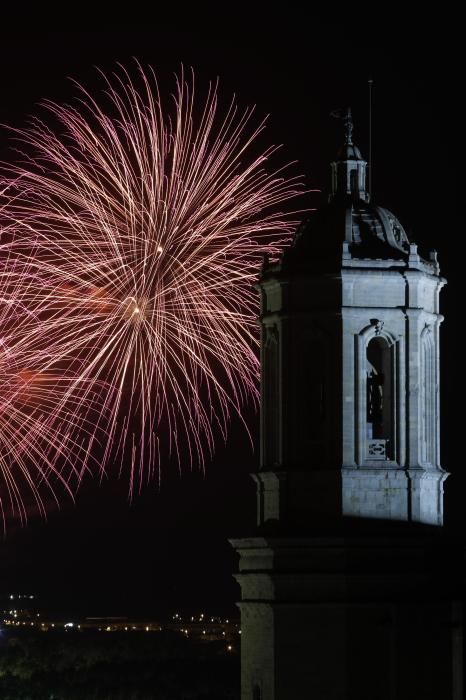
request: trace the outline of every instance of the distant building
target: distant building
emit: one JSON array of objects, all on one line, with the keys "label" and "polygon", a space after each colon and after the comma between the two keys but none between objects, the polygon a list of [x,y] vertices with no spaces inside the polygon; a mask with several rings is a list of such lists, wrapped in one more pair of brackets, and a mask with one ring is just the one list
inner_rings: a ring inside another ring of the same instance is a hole
[{"label": "distant building", "polygon": [[231,541],[240,556],[238,579],[242,595],[242,700],[461,700],[462,696],[462,631],[460,593],[454,589],[455,545],[443,535],[443,484],[447,476],[440,463],[439,418],[439,295],[444,283],[435,252],[422,257],[394,214],[372,203],[366,187],[366,164],[352,138],[353,125],[350,110],[344,115],[345,141],[331,167],[330,201],[300,226],[293,242],[277,263],[265,261],[258,285],[261,297],[261,464],[257,475],[257,530],[254,537]]}]

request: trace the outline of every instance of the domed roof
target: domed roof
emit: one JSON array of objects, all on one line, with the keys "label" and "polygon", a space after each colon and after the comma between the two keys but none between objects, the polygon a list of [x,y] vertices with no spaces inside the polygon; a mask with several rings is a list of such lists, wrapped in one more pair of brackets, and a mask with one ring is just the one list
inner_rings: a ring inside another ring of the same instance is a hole
[{"label": "domed roof", "polygon": [[343,251],[347,260],[364,260],[363,267],[375,260],[378,267],[382,261],[392,261],[398,266],[415,262],[414,255],[419,264],[433,270],[438,268],[419,258],[415,245],[411,245],[402,224],[392,212],[371,202],[371,197],[366,185],[366,162],[352,139],[353,124],[350,108],[331,113],[342,120],[345,132],[344,142],[331,166],[331,189],[328,204],[311,214],[297,229],[293,243],[285,252],[282,259],[283,269],[288,269],[305,267],[330,272],[341,269]]},{"label": "domed roof", "polygon": [[361,200],[354,202],[349,199],[335,199],[327,205],[310,215],[298,228],[292,245],[286,252],[283,262],[299,266],[303,264],[322,267],[329,271],[341,268],[342,243],[346,242],[352,258],[367,259],[365,258],[404,260],[409,256],[409,239],[402,225],[394,214],[387,209]]},{"label": "domed roof", "polygon": [[342,119],[345,130],[345,141],[336,158],[331,164],[331,184],[329,200],[327,204],[309,215],[298,227],[291,245],[285,249],[279,261],[270,261],[265,256],[261,276],[280,274],[292,276],[296,273],[339,273],[344,267],[390,269],[415,269],[438,276],[440,271],[435,250],[430,252],[428,260],[420,256],[415,243],[410,242],[403,226],[392,212],[371,202],[371,195],[366,185],[366,162],[352,140],[353,125],[350,108],[345,111],[339,110],[331,114]]},{"label": "domed roof", "polygon": [[374,243],[374,237],[391,248],[392,255],[398,251],[405,254],[409,254],[409,240],[403,227],[395,215],[385,208],[362,202],[351,206],[351,211],[347,211],[347,216],[351,217],[350,225],[352,230],[347,231],[345,238],[353,247],[352,253],[359,257],[358,253],[366,253],[365,248]]}]

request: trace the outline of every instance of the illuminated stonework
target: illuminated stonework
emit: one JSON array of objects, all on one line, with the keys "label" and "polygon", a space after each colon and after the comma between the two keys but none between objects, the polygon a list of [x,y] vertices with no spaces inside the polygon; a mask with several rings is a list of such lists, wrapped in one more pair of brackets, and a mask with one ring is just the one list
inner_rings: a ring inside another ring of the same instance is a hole
[{"label": "illuminated stonework", "polygon": [[252,537],[231,541],[240,558],[237,580],[241,587],[242,649],[242,700],[336,700],[436,698],[461,698],[462,646],[460,628],[461,610],[448,588],[448,567],[462,558],[454,555],[448,564],[443,530],[443,482],[448,474],[440,467],[439,428],[439,293],[443,285],[435,252],[424,260],[393,213],[372,204],[365,188],[366,164],[351,140],[352,125],[349,111],[345,119],[347,141],[333,165],[330,202],[301,225],[279,262],[264,262],[257,288],[261,297],[261,462],[255,477],[257,492],[257,529]]},{"label": "illuminated stonework", "polygon": [[446,281],[440,277],[435,251],[427,261],[419,255],[416,244],[410,244],[401,223],[388,210],[369,204],[369,195],[361,190],[366,166],[356,146],[345,144],[344,159],[332,163],[333,185],[329,204],[300,225],[293,244],[278,263],[264,265],[258,285],[261,296],[262,360],[262,445],[261,466],[258,475],[258,523],[289,521],[301,526],[312,521],[345,516],[443,524],[443,483],[447,475],[440,465],[439,434],[439,329],[443,318],[439,312],[439,293]]}]

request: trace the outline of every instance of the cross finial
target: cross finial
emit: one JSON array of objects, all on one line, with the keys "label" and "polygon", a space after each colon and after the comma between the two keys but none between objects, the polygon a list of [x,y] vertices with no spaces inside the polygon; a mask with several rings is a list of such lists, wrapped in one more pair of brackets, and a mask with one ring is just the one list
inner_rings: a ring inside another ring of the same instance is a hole
[{"label": "cross finial", "polygon": [[346,109],[338,109],[331,112],[331,116],[342,120],[344,125],[345,137],[345,145],[349,146],[353,145],[352,137],[353,127],[354,129],[351,108],[347,107]]},{"label": "cross finial", "polygon": [[343,117],[345,133],[345,145],[353,145],[352,139],[353,125],[352,115],[350,107],[347,107],[346,112]]}]

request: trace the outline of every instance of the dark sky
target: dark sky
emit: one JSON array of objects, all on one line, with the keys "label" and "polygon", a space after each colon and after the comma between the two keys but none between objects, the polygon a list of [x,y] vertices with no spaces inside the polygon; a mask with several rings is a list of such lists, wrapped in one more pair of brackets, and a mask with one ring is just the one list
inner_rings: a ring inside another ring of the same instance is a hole
[{"label": "dark sky", "polygon": [[[458,95],[456,37],[449,26],[431,20],[412,25],[350,22],[328,25],[288,16],[272,22],[218,22],[217,29],[176,29],[174,24],[115,27],[92,32],[0,32],[1,101],[0,123],[22,124],[42,97],[66,101],[74,94],[68,76],[91,88],[98,85],[94,65],[110,71],[118,60],[128,65],[133,56],[153,66],[167,85],[181,64],[194,67],[199,85],[219,76],[225,101],[235,92],[241,105],[257,104],[257,115],[269,114],[268,141],[283,144],[287,160],[298,160],[309,185],[326,185],[328,163],[339,144],[338,128],[328,112],[351,104],[355,120],[355,141],[367,155],[367,79],[373,78],[373,190],[376,201],[394,211],[416,242],[438,249],[441,266],[450,283],[443,295],[446,320],[443,332],[443,463],[448,470],[457,470],[454,447],[460,419],[453,407],[458,389],[459,353],[455,355],[458,332],[459,267],[454,266],[457,254],[455,153],[457,146]],[[231,576],[235,560],[225,538],[249,532],[253,526],[254,490],[249,474],[258,462],[242,429],[234,424],[227,445],[219,450],[206,475],[186,474],[180,478],[175,469],[166,475],[160,493],[154,483],[129,507],[124,482],[86,483],[75,504],[64,503],[61,512],[51,513],[47,524],[33,518],[27,530],[11,526],[6,540],[0,543],[0,591],[32,591],[61,607],[97,614],[156,611],[178,606],[219,609],[231,606],[239,593]],[[448,516],[462,505],[459,474],[447,493]],[[10,158],[6,132],[0,130],[0,155]],[[257,436],[257,420],[251,411],[251,425]]]}]

